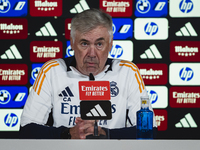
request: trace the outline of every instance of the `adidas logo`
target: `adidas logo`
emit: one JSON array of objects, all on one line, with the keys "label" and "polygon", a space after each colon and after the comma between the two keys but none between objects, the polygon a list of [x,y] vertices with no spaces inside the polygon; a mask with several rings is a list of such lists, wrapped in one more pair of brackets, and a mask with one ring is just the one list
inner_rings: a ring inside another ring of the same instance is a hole
[{"label": "adidas logo", "polygon": [[75,7],[71,9],[70,12],[71,13],[80,13],[85,10],[90,9],[86,1],[84,0],[80,0],[79,3],[74,6]]},{"label": "adidas logo", "polygon": [[184,27],[180,28],[180,31],[179,31],[175,33],[177,37],[178,36],[198,36],[191,23],[189,22],[187,23],[186,23]]},{"label": "adidas logo", "polygon": [[94,117],[92,116],[96,117],[100,116],[105,117],[107,116],[99,104],[95,105],[93,109],[91,109],[89,113],[86,114],[87,117]]},{"label": "adidas logo", "polygon": [[22,57],[17,48],[15,45],[10,46],[10,49],[6,50],[4,55],[3,53],[1,56],[1,59],[22,59]]},{"label": "adidas logo", "polygon": [[67,87],[58,95],[61,97],[74,97],[74,96],[69,87]]},{"label": "adidas logo", "polygon": [[154,44],[150,46],[150,49],[145,50],[145,53],[141,54],[140,57],[142,59],[162,59],[162,57],[155,44]]},{"label": "adidas logo", "polygon": [[57,34],[54,29],[50,22],[48,22],[44,25],[46,26],[41,27],[39,32],[38,30],[35,34],[37,36],[57,36]]},{"label": "adidas logo", "polygon": [[197,128],[197,125],[192,117],[190,113],[189,113],[187,114],[186,114],[184,118],[181,119],[179,123],[175,124],[175,127],[178,128],[189,128],[189,127],[193,128]]}]

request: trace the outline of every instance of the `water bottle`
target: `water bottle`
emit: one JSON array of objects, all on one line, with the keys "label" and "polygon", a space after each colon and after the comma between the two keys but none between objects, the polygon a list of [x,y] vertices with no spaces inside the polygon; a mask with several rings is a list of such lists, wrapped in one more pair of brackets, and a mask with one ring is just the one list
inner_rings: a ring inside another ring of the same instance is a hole
[{"label": "water bottle", "polygon": [[136,138],[139,139],[153,139],[153,113],[150,109],[149,111],[149,97],[141,97],[141,108],[138,112],[137,110],[137,133]]}]

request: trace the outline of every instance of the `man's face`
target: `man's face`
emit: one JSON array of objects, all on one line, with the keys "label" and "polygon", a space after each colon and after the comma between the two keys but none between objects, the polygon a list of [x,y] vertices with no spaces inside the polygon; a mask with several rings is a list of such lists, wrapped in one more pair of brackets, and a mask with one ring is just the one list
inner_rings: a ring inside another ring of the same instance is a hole
[{"label": "man's face", "polygon": [[89,73],[93,73],[91,74],[96,75],[99,73],[104,69],[108,54],[112,47],[112,39],[110,43],[109,40],[109,34],[107,28],[100,26],[99,26],[94,29],[86,33],[81,33],[78,31],[76,31],[75,37],[75,41],[72,41],[72,39],[70,39],[71,43],[71,46],[74,51],[75,56],[76,60],[76,67],[81,73],[85,75],[89,75]]}]

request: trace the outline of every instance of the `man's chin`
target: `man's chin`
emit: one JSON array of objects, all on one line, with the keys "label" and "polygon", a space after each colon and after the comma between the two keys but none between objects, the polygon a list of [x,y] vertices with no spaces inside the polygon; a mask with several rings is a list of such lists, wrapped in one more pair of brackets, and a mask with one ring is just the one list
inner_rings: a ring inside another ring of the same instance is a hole
[{"label": "man's chin", "polygon": [[87,71],[88,76],[91,72],[94,76],[95,75],[99,72],[98,71],[96,68],[92,67],[88,67],[87,70]]}]

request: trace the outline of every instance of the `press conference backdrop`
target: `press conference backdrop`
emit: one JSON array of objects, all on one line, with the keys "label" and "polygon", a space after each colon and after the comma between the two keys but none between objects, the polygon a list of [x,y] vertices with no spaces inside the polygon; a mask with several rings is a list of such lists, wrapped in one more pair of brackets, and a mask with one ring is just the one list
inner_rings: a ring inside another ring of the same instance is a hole
[{"label": "press conference backdrop", "polygon": [[[200,121],[199,117],[200,111],[200,54],[199,50],[200,46],[200,28],[199,24],[200,10],[200,0],[72,0],[74,1],[65,0],[0,0],[0,85],[0,138],[18,138],[20,119],[21,114],[29,92],[42,65],[47,61],[51,59],[70,57],[74,55],[73,51],[70,46],[69,38],[71,17],[84,10],[92,8],[100,8],[109,13],[113,18],[113,24],[114,40],[112,49],[109,55],[110,58],[123,59],[133,62],[138,65],[140,71],[147,88],[148,92],[154,111],[158,128],[158,139],[200,139]],[[117,88],[116,85],[111,84],[111,88]]]}]

